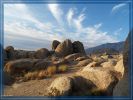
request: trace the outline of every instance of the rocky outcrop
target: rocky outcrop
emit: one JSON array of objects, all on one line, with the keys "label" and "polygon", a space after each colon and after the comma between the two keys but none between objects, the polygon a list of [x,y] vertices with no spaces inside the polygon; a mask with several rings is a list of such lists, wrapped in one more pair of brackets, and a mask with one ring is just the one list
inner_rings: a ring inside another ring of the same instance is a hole
[{"label": "rocky outcrop", "polygon": [[48,49],[44,48],[42,48],[36,51],[34,56],[35,56],[36,59],[43,59],[49,56],[50,53],[49,53]]},{"label": "rocky outcrop", "polygon": [[101,67],[100,64],[94,61],[90,63],[85,67]]},{"label": "rocky outcrop", "polygon": [[3,84],[8,85],[9,85],[14,81],[10,74],[6,72],[3,72]]},{"label": "rocky outcrop", "polygon": [[72,87],[72,79],[69,77],[58,77],[60,78],[56,78],[52,83],[48,89],[48,95],[51,96],[66,96],[70,94]]},{"label": "rocky outcrop", "polygon": [[34,65],[32,69],[33,70],[37,71],[38,70],[43,70],[47,69],[47,68],[51,63],[51,62],[44,60],[38,60]]},{"label": "rocky outcrop", "polygon": [[112,68],[116,65],[116,61],[112,59],[108,60],[108,61],[101,64],[102,67],[105,68],[110,68],[114,69]]},{"label": "rocky outcrop", "polygon": [[[129,68],[133,66],[129,65],[131,64],[131,48],[129,48],[133,46],[132,44],[131,46],[131,35],[133,32],[133,30],[131,30],[130,33],[129,33],[124,45],[123,56],[124,71],[124,73],[123,78],[119,81],[114,90],[113,93],[114,96],[130,96],[130,77],[129,74],[130,76],[129,72],[131,69]],[[119,65],[122,65],[122,62],[120,62],[121,64]]]},{"label": "rocky outcrop", "polygon": [[90,59],[89,58],[88,56],[81,56],[77,58],[76,61],[81,61],[86,59]]},{"label": "rocky outcrop", "polygon": [[76,41],[72,43],[73,47],[73,52],[76,53],[81,53],[85,54],[85,52],[83,44],[79,41]]},{"label": "rocky outcrop", "polygon": [[121,73],[123,77],[124,73],[124,69],[123,60],[122,58],[121,60],[117,62],[118,63],[114,66],[114,70]]},{"label": "rocky outcrop", "polygon": [[4,68],[4,72],[6,72],[10,74],[14,74],[22,72],[22,70],[30,70],[33,66],[36,61],[37,60],[27,59],[20,59],[18,60],[10,61],[6,64]]},{"label": "rocky outcrop", "polygon": [[9,46],[5,48],[5,50],[7,54],[7,59],[12,60],[10,59],[15,59],[14,48],[15,47]]},{"label": "rocky outcrop", "polygon": [[71,54],[65,57],[66,60],[71,61],[75,60],[79,57],[82,57],[87,56],[81,53],[73,53],[75,54]]},{"label": "rocky outcrop", "polygon": [[35,55],[35,51],[27,51],[27,54],[28,58],[32,58],[32,59],[36,57],[34,57]]},{"label": "rocky outcrop", "polygon": [[55,40],[52,42],[52,50],[55,50],[60,43],[59,41]]},{"label": "rocky outcrop", "polygon": [[113,91],[113,89],[117,83],[118,81],[118,80],[111,71],[107,70],[108,69],[98,68],[91,68],[87,66],[88,67],[86,67],[81,71],[77,73],[80,77],[81,76],[87,80],[89,80],[93,82],[96,86],[98,88],[95,88],[95,91],[100,91],[104,93],[102,94],[108,95],[112,95]]},{"label": "rocky outcrop", "polygon": [[20,50],[14,50],[15,58],[15,59],[28,58],[28,51]]},{"label": "rocky outcrop", "polygon": [[73,53],[73,49],[71,40],[68,39],[58,45],[56,49],[55,50],[56,55],[61,56],[66,56]]},{"label": "rocky outcrop", "polygon": [[79,61],[77,65],[75,66],[82,67],[83,67],[87,65],[93,61],[90,59],[84,59],[86,60]]}]

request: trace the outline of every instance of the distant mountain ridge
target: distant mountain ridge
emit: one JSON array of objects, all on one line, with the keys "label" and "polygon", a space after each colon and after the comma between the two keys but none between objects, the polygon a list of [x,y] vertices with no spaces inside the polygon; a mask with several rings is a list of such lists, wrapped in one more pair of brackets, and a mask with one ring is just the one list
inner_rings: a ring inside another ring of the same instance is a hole
[{"label": "distant mountain ridge", "polygon": [[94,53],[98,53],[111,52],[118,52],[119,53],[123,51],[124,43],[124,41],[120,42],[114,43],[108,43],[104,44],[94,47],[86,49],[86,53],[89,54]]}]

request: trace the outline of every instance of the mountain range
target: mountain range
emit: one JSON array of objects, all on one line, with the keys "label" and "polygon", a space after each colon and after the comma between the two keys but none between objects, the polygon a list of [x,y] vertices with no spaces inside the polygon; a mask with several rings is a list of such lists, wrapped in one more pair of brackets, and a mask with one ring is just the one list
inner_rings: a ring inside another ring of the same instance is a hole
[{"label": "mountain range", "polygon": [[87,54],[101,53],[106,53],[104,52],[109,53],[113,53],[111,52],[116,53],[121,53],[123,50],[124,45],[124,41],[120,41],[122,42],[112,43],[108,43],[97,46],[96,47],[88,48],[85,50]]}]

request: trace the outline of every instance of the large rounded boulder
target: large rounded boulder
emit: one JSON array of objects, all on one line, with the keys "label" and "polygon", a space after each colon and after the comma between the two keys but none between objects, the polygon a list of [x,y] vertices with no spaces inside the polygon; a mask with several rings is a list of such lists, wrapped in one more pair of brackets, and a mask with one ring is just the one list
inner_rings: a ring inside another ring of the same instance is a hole
[{"label": "large rounded boulder", "polygon": [[52,50],[55,50],[60,43],[59,41],[55,40],[52,42]]},{"label": "large rounded boulder", "polygon": [[61,56],[66,56],[73,53],[73,49],[71,40],[67,39],[64,41],[64,42],[59,44],[55,50],[56,55]]},{"label": "large rounded boulder", "polygon": [[49,56],[50,53],[49,53],[48,49],[44,48],[42,48],[36,51],[34,56],[36,57],[34,58],[40,59],[44,59]]},{"label": "large rounded boulder", "polygon": [[104,93],[106,95],[112,95],[113,91],[113,89],[117,83],[118,81],[117,77],[115,76],[113,72],[107,69],[104,69],[100,67],[98,68],[96,68],[92,67],[94,68],[90,67],[87,66],[83,68],[83,70],[77,73],[80,77],[81,76],[86,79],[91,81],[95,84],[97,88],[96,87],[96,91],[100,91]]},{"label": "large rounded boulder", "polygon": [[51,96],[66,96],[70,95],[72,87],[72,79],[69,77],[64,77],[66,76],[57,78],[53,81],[48,89],[48,95]]},{"label": "large rounded boulder", "polygon": [[36,61],[37,60],[27,59],[18,59],[20,60],[16,60],[10,61],[6,64],[4,68],[4,72],[6,72],[10,74],[15,74],[21,72],[23,71],[21,70],[30,70],[33,66]]},{"label": "large rounded boulder", "polygon": [[85,52],[83,44],[79,41],[76,41],[72,43],[73,47],[73,52],[76,53],[84,53],[85,55]]},{"label": "large rounded boulder", "polygon": [[5,50],[7,54],[7,59],[11,60],[14,59],[15,59],[14,47],[12,46],[7,46],[5,49]]}]

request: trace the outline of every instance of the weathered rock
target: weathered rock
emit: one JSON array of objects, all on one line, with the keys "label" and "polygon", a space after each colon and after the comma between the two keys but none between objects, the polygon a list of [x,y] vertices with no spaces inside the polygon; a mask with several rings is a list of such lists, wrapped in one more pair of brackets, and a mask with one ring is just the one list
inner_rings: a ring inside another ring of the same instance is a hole
[{"label": "weathered rock", "polygon": [[44,60],[38,60],[34,65],[32,69],[33,70],[42,70],[43,68],[43,70],[47,69],[48,66],[51,65],[51,62]]},{"label": "weathered rock", "polygon": [[110,68],[114,69],[112,68],[116,65],[116,61],[111,59],[109,60],[108,61],[101,64],[102,67],[105,68]]},{"label": "weathered rock", "polygon": [[76,41],[72,43],[73,47],[73,52],[76,53],[81,53],[85,54],[85,52],[83,44],[79,41]]},{"label": "weathered rock", "polygon": [[77,65],[77,66],[82,67],[87,65],[93,61],[90,59],[84,59],[86,60],[79,61]]},{"label": "weathered rock", "polygon": [[21,59],[17,60],[11,61],[6,64],[4,68],[4,71],[10,74],[13,74],[18,73],[23,71],[21,70],[30,70],[33,66],[35,62],[35,60],[29,59]]},{"label": "weathered rock", "polygon": [[35,58],[38,59],[43,59],[49,56],[49,54],[50,54],[48,50],[49,49],[43,48],[40,49],[35,52]]},{"label": "weathered rock", "polygon": [[80,53],[73,53],[75,54],[71,54],[65,57],[65,59],[71,61],[75,60],[79,57],[81,57],[86,56],[84,54]]},{"label": "weathered rock", "polygon": [[83,57],[79,57],[75,60],[77,61],[81,61],[89,58],[88,56],[81,56]]},{"label": "weathered rock", "polygon": [[52,42],[52,50],[55,50],[60,43],[59,41],[55,40]]},{"label": "weathered rock", "polygon": [[99,63],[95,62],[92,62],[88,64],[87,67],[101,67]]},{"label": "weathered rock", "polygon": [[14,50],[15,58],[15,59],[28,58],[28,52],[23,50]]},{"label": "weathered rock", "polygon": [[55,52],[56,51],[53,50],[49,51],[49,52],[51,56],[55,54]]},{"label": "weathered rock", "polygon": [[100,57],[106,60],[113,58],[111,55],[103,55]]},{"label": "weathered rock", "polygon": [[28,57],[29,58],[33,58],[31,59],[35,58],[34,55],[35,55],[35,51],[28,51],[27,55]]},{"label": "weathered rock", "polygon": [[12,77],[11,77],[9,73],[5,72],[3,72],[3,84],[8,85],[9,85],[14,81]]},{"label": "weathered rock", "polygon": [[72,94],[70,95],[80,96],[91,95],[92,94],[92,90],[96,88],[95,83],[94,85],[92,81],[91,83],[91,81],[86,79],[81,76],[74,76],[70,77],[72,78]]},{"label": "weathered rock", "polygon": [[93,61],[100,63],[106,62],[107,60],[108,59],[104,59],[100,57],[95,56],[91,58],[93,59]]},{"label": "weathered rock", "polygon": [[51,96],[67,96],[71,93],[72,85],[72,79],[69,77],[60,77],[58,78],[57,78],[53,81],[48,89],[48,95]]},{"label": "weathered rock", "polygon": [[62,43],[59,44],[55,50],[56,55],[61,56],[66,56],[73,53],[72,43],[71,40],[68,39],[66,40]]},{"label": "weathered rock", "polygon": [[52,64],[58,66],[64,64],[69,64],[69,61],[68,60],[63,58],[59,58],[57,61],[53,61]]},{"label": "weathered rock", "polygon": [[121,59],[121,60],[117,62],[116,66],[114,66],[114,70],[121,73],[123,77],[124,71],[123,59]]},{"label": "weathered rock", "polygon": [[113,89],[116,84],[117,84],[118,80],[114,75],[113,73],[112,75],[112,72],[106,69],[100,68],[101,67],[97,68],[92,67],[94,68],[87,67],[86,66],[83,70],[77,73],[80,77],[81,76],[86,79],[91,81],[95,84],[97,88],[96,87],[96,91],[103,91],[104,93],[104,94],[108,95],[112,95]]},{"label": "weathered rock", "polygon": [[131,46],[131,35],[133,32],[133,30],[131,30],[130,33],[129,33],[124,45],[123,56],[124,71],[124,73],[123,77],[118,83],[114,89],[113,94],[113,96],[130,96],[131,95],[130,92],[130,77],[129,74],[130,76],[129,71],[131,70],[130,67],[132,67],[131,64],[131,48],[129,48],[133,46],[132,44]]},{"label": "weathered rock", "polygon": [[9,46],[5,48],[5,50],[7,54],[7,59],[11,60],[15,59],[14,48],[15,47]]}]

